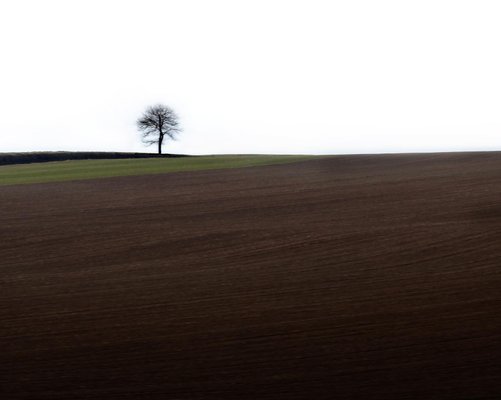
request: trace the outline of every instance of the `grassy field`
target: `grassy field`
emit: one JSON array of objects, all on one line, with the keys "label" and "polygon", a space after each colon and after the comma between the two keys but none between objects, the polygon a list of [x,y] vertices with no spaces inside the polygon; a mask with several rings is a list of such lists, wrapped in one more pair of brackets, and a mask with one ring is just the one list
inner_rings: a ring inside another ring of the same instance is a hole
[{"label": "grassy field", "polygon": [[0,166],[0,185],[26,184],[102,178],[109,177],[141,175],[185,171],[234,168],[266,165],[293,162],[309,159],[315,156],[293,155],[223,155],[221,156],[209,156],[174,158],[158,159],[125,159],[103,160],[73,160],[69,161]]}]

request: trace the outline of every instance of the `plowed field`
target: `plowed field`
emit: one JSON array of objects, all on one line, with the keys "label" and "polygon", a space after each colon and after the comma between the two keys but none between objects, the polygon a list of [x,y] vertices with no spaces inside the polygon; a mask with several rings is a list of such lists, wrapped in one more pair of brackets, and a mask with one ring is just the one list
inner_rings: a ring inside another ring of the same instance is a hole
[{"label": "plowed field", "polygon": [[344,156],[270,166],[0,187],[0,399],[232,399],[365,399],[501,399],[501,153],[473,153],[463,154]]}]

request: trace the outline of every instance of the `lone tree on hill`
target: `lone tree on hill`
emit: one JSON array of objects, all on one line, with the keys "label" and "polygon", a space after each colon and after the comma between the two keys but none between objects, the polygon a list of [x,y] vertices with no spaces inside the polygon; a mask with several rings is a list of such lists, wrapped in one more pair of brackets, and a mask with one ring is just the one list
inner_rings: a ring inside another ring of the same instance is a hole
[{"label": "lone tree on hill", "polygon": [[158,144],[158,154],[162,154],[162,146],[165,138],[174,140],[176,136],[181,130],[179,126],[179,118],[171,108],[162,104],[158,104],[153,106],[148,107],[142,116],[137,121],[137,126],[142,136],[142,142],[148,145]]}]

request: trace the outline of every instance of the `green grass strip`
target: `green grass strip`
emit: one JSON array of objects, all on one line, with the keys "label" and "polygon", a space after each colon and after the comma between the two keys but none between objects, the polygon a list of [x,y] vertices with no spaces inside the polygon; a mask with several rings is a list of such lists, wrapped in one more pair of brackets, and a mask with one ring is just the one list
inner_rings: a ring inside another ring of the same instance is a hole
[{"label": "green grass strip", "polygon": [[81,180],[123,176],[133,176],[174,172],[247,167],[294,162],[313,158],[316,156],[290,155],[224,155],[222,156],[200,156],[194,157],[151,159],[126,159],[104,160],[78,160],[29,164],[0,166],[0,185],[9,185],[54,182]]}]

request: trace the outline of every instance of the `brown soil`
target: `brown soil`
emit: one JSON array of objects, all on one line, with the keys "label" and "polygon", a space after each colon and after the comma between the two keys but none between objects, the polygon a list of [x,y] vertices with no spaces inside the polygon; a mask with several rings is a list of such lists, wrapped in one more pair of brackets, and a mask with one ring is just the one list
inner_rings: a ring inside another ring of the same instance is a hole
[{"label": "brown soil", "polygon": [[8,187],[0,187],[0,399],[253,399],[500,399],[501,387],[501,154],[497,153],[335,157],[293,164],[239,169]]}]

